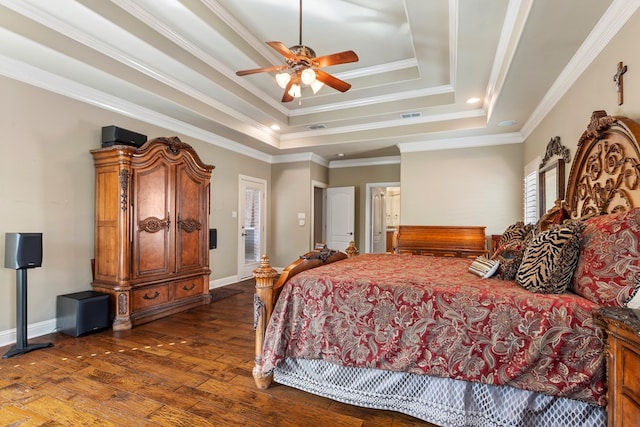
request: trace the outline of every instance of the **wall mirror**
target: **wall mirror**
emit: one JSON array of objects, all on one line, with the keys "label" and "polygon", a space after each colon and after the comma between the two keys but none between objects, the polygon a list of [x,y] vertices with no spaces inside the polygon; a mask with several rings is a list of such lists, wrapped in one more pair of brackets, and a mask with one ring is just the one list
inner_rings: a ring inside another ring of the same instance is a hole
[{"label": "wall mirror", "polygon": [[540,216],[544,215],[547,211],[555,205],[557,199],[563,200],[565,196],[565,164],[570,162],[570,154],[568,149],[561,144],[559,135],[550,140],[547,146],[545,156],[540,165],[539,169],[538,184],[539,190],[538,194],[539,198],[539,210]]}]

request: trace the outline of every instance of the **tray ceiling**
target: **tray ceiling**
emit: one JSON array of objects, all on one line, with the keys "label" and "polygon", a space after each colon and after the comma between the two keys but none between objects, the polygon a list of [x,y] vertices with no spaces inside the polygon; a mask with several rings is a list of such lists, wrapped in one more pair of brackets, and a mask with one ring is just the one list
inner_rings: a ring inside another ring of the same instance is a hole
[{"label": "tray ceiling", "polygon": [[[322,69],[353,85],[349,92],[341,93],[325,86],[316,95],[306,88],[300,100],[282,104],[282,91],[271,72],[239,77],[236,70],[284,64],[284,59],[264,42],[280,41],[289,46],[298,44],[298,0],[0,0],[0,74],[259,158],[273,160],[312,156],[325,161],[398,155],[401,151],[437,149],[522,142],[524,138],[638,7],[637,1],[611,0],[343,0],[303,1],[302,41],[319,55],[354,49],[360,61]],[[504,121],[513,121],[511,126],[498,126]],[[480,98],[477,103],[466,103],[472,97]]]}]

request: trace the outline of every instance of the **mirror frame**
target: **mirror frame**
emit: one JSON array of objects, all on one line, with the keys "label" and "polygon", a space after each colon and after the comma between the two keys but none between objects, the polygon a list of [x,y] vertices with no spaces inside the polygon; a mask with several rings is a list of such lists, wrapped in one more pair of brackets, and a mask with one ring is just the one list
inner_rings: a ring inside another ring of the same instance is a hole
[{"label": "mirror frame", "polygon": [[[539,216],[541,217],[553,206],[546,206],[547,191],[555,191],[554,205],[556,200],[564,200],[565,196],[565,164],[570,162],[570,153],[569,149],[563,146],[559,136],[552,137],[546,147],[545,155],[539,167],[538,174],[538,180]],[[553,189],[547,188],[546,181],[548,172],[556,170],[556,180],[553,184]],[[545,166],[546,163],[554,157],[557,157],[556,160]]]},{"label": "mirror frame", "polygon": [[[539,192],[539,214],[541,218],[554,204],[556,199],[564,200],[565,196],[565,163],[563,159],[559,158],[559,159],[540,169],[538,174]],[[547,177],[549,172],[556,170],[556,179],[551,188],[547,188]],[[552,206],[546,206],[547,193],[552,191],[555,192],[555,196],[551,205]]]}]

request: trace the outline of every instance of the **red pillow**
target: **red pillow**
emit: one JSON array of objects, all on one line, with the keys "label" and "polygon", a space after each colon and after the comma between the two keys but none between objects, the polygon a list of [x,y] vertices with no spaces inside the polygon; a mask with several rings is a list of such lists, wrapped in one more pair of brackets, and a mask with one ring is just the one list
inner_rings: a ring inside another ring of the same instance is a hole
[{"label": "red pillow", "polygon": [[572,282],[572,288],[574,292],[602,306],[616,306],[636,308],[640,308],[640,295],[637,295],[640,284],[640,207],[626,211],[593,217],[585,221],[586,226],[583,235],[580,254]]}]

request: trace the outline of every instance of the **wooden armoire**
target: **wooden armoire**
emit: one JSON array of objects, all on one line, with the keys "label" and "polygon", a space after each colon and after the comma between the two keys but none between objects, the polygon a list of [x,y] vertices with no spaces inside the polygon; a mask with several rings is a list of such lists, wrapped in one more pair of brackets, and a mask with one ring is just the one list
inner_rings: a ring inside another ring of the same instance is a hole
[{"label": "wooden armoire", "polygon": [[125,145],[115,145],[92,150],[96,171],[95,214],[95,240],[92,287],[96,291],[110,294],[114,331],[121,330],[212,301],[209,292],[209,228],[210,180],[213,166],[204,164],[192,147],[176,137],[154,139],[137,148]]}]

